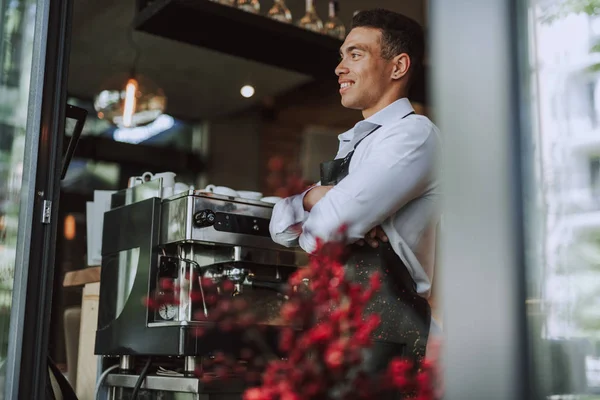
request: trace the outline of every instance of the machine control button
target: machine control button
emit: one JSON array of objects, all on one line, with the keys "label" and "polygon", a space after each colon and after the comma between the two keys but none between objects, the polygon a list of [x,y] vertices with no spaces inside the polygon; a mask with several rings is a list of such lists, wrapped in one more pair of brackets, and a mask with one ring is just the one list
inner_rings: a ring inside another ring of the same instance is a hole
[{"label": "machine control button", "polygon": [[198,211],[198,212],[194,214],[194,222],[195,226],[200,227],[206,227],[214,225],[216,219],[216,215],[215,214],[212,210],[208,209],[206,210]]},{"label": "machine control button", "polygon": [[261,236],[270,238],[269,227],[270,220],[266,218],[263,218],[238,214],[230,214],[222,212],[216,212],[215,216],[214,229],[220,232],[226,232],[245,235]]}]

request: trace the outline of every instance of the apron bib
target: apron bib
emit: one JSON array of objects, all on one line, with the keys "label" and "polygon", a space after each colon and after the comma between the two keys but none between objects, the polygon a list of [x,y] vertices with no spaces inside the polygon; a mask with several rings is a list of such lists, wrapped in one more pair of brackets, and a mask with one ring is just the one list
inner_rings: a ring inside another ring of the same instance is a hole
[{"label": "apron bib", "polygon": [[[376,348],[378,342],[384,342],[395,345],[388,348],[398,349],[392,354],[385,354],[377,360],[372,363],[387,365],[381,358],[390,359],[394,356],[406,356],[419,360],[424,356],[429,330],[431,315],[430,307],[427,300],[417,294],[415,283],[403,262],[394,251],[389,243],[381,243],[376,249],[365,244],[364,246],[350,245],[348,258],[344,265],[347,279],[365,286],[368,285],[370,276],[378,270],[381,275],[381,288],[373,297],[365,309],[366,314],[376,313],[380,315],[381,321],[380,325],[373,335]],[[353,150],[343,158],[322,163],[320,167],[321,175],[321,184],[325,186],[337,184],[348,175],[350,162],[358,145],[362,142],[363,138],[355,145]],[[379,127],[369,133],[366,137],[376,131]]]}]

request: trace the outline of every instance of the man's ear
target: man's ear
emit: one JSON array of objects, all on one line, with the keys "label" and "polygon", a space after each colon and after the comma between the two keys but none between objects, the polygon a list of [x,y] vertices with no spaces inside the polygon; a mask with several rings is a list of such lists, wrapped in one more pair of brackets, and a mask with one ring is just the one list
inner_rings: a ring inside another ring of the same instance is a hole
[{"label": "man's ear", "polygon": [[393,67],[391,77],[393,80],[397,80],[401,78],[407,74],[411,65],[410,58],[407,53],[402,53],[394,57],[393,62]]}]

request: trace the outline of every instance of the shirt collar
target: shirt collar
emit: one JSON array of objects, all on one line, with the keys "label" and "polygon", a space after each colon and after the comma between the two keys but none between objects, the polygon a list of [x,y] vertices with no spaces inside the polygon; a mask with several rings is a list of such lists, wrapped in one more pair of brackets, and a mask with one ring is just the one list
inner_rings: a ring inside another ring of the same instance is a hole
[{"label": "shirt collar", "polygon": [[339,135],[338,138],[341,141],[351,141],[356,142],[363,138],[379,126],[382,126],[395,120],[403,118],[415,111],[407,98],[401,98],[392,103],[368,118],[357,123],[354,128]]},{"label": "shirt collar", "polygon": [[410,102],[407,98],[401,98],[390,104],[384,108],[363,121],[360,122],[368,122],[373,124],[382,126],[397,119],[401,119],[405,117],[412,112],[415,112]]}]

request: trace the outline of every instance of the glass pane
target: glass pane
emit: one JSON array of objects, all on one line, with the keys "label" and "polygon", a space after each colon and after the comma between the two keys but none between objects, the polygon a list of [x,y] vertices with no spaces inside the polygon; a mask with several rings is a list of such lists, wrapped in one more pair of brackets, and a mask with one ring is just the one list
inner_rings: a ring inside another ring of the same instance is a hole
[{"label": "glass pane", "polygon": [[[22,181],[26,122],[29,94],[29,86],[32,63],[36,2],[32,0],[0,0],[0,365],[4,366],[6,359],[15,261],[20,195]],[[4,384],[5,368],[0,367],[0,398],[4,398]]]},{"label": "glass pane", "polygon": [[531,96],[534,100],[532,112],[534,129],[530,139],[534,153],[527,155],[529,165],[533,167],[535,182],[531,191],[528,218],[530,261],[528,272],[528,313],[536,388],[541,398],[553,399],[570,398],[600,400],[600,126],[598,122],[600,114],[600,2],[596,0],[531,0],[529,34]]}]

